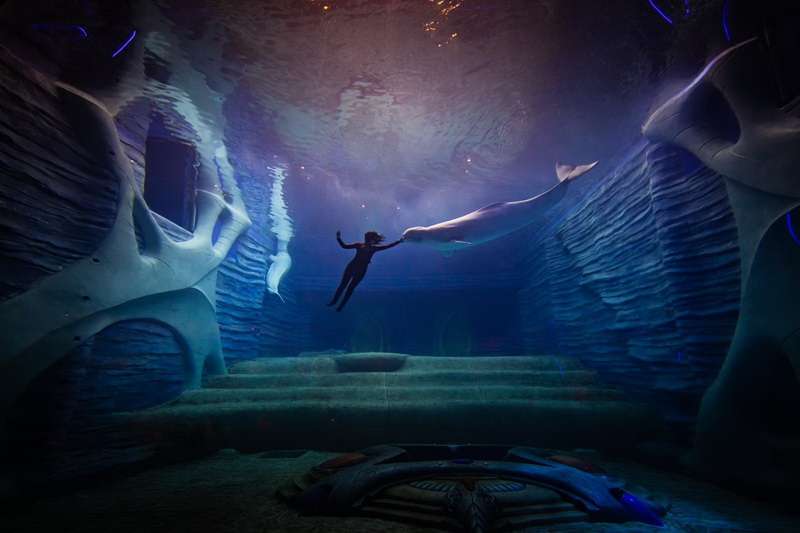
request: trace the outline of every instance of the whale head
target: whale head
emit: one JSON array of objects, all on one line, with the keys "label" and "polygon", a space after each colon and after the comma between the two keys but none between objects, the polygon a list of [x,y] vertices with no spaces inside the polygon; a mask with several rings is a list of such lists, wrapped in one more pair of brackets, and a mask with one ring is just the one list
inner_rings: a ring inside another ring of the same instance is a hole
[{"label": "whale head", "polygon": [[417,244],[432,248],[446,255],[450,255],[454,251],[459,250],[471,245],[472,243],[456,240],[450,237],[448,232],[439,227],[434,226],[422,227],[419,226],[406,229],[403,234],[404,242]]},{"label": "whale head", "polygon": [[414,243],[422,243],[430,240],[428,233],[427,228],[420,226],[412,227],[407,229],[403,232],[402,237],[405,242]]}]

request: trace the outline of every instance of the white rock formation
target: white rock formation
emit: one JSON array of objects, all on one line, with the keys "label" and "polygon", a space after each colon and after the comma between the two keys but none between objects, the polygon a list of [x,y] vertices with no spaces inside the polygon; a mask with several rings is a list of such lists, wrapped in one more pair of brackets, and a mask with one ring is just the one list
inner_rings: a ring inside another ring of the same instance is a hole
[{"label": "white rock formation", "polygon": [[[119,205],[114,225],[95,254],[68,265],[60,273],[47,277],[30,290],[0,304],[0,323],[8,334],[0,347],[0,414],[4,411],[33,378],[75,346],[113,323],[125,320],[154,320],[166,324],[173,330],[184,349],[187,387],[199,387],[204,367],[211,374],[225,373],[214,307],[216,270],[238,237],[251,224],[235,189],[230,190],[231,201],[226,201],[220,193],[219,179],[208,172],[197,193],[197,223],[192,239],[175,243],[163,231],[146,205],[137,187],[111,116],[98,102],[70,87],[59,85],[58,90],[64,115],[69,119],[84,148],[119,181]],[[139,230],[144,244],[140,250],[135,236]]]},{"label": "white rock formation", "polygon": [[[800,443],[789,443],[775,435],[776,419],[787,428],[798,426],[795,409],[786,404],[800,389],[800,280],[800,249],[792,242],[784,225],[774,223],[800,203],[800,118],[791,106],[780,108],[763,43],[751,38],[724,51],[707,65],[693,82],[654,112],[643,128],[648,139],[679,145],[698,157],[705,165],[724,176],[738,228],[741,259],[741,310],[734,337],[719,375],[704,396],[697,422],[696,437],[697,465],[712,470],[716,476],[772,485],[796,483],[778,457],[795,457]],[[732,136],[732,118],[738,126],[738,134]],[[777,415],[781,411],[791,412],[791,416]]]}]

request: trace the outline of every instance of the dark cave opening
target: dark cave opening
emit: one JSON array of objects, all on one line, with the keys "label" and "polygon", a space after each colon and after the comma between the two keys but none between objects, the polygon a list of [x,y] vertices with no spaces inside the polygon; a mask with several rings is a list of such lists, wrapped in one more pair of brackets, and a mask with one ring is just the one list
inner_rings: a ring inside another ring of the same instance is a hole
[{"label": "dark cave opening", "polygon": [[8,418],[11,438],[8,457],[14,462],[3,466],[16,473],[21,486],[36,487],[71,479],[88,477],[115,467],[142,460],[149,452],[149,447],[127,423],[115,417],[117,413],[134,411],[162,404],[175,398],[184,390],[182,349],[171,329],[155,322],[138,320],[116,323],[86,340],[36,378],[16,402]]},{"label": "dark cave opening", "polygon": [[194,231],[196,213],[195,197],[197,186],[197,158],[195,146],[170,136],[157,114],[151,125],[146,143],[145,162],[144,198],[151,210],[189,231]]},{"label": "dark cave opening", "polygon": [[796,423],[797,414],[800,407],[800,383],[789,358],[789,354],[779,353],[769,359],[770,363],[767,365],[765,383],[769,384],[765,389],[761,404],[762,420],[766,431],[776,439],[800,439],[800,428]]}]

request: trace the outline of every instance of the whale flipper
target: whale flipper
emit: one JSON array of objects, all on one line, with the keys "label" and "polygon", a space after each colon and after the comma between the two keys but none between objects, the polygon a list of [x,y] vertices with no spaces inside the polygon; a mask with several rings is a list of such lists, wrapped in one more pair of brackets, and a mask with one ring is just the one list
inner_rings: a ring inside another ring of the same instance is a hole
[{"label": "whale flipper", "polygon": [[559,182],[569,181],[578,177],[586,173],[595,167],[599,163],[596,161],[589,164],[575,166],[575,165],[564,164],[557,162],[555,169]]}]

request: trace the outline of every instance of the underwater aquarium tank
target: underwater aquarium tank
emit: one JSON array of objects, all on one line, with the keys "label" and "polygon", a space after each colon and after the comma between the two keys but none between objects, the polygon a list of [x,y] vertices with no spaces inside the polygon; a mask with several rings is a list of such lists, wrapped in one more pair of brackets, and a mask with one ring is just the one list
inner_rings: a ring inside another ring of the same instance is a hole
[{"label": "underwater aquarium tank", "polygon": [[7,532],[432,532],[437,531],[800,532],[800,527],[800,256],[800,5],[770,0],[0,0],[0,531]]}]

